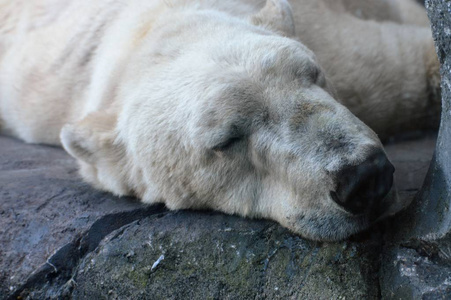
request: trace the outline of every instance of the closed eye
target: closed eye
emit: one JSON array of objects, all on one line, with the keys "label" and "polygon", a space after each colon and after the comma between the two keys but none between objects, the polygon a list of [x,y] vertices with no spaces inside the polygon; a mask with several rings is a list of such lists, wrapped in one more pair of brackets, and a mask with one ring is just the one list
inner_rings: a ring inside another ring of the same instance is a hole
[{"label": "closed eye", "polygon": [[231,148],[237,143],[242,140],[242,137],[233,137],[213,147],[212,150],[217,151],[226,151]]}]

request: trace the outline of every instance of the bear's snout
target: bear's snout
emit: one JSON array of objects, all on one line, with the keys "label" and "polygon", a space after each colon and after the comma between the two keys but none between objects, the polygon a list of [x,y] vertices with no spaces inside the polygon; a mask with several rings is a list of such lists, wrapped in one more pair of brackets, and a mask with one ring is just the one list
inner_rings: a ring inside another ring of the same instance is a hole
[{"label": "bear's snout", "polygon": [[366,214],[372,219],[375,219],[384,213],[389,207],[383,200],[393,186],[393,176],[395,169],[386,156],[384,152],[380,150],[376,150],[369,155],[365,161],[357,165],[353,165],[342,168],[336,175],[337,185],[336,191],[331,191],[331,196],[333,200],[347,211],[355,215]]}]

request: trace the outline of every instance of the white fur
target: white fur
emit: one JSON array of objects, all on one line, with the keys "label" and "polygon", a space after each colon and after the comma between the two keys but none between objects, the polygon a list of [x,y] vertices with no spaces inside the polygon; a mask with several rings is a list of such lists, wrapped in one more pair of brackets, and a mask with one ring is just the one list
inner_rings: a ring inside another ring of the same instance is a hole
[{"label": "white fur", "polygon": [[[437,72],[430,34],[426,29],[409,25],[396,11],[396,6],[382,6],[400,18],[389,21],[379,20],[380,10],[363,4],[365,16],[358,19],[349,9],[362,1],[300,0],[289,3],[283,0],[237,0],[172,1],[58,0],[15,1],[1,0],[0,5],[0,81],[0,125],[3,133],[12,134],[28,142],[59,144],[80,161],[80,171],[84,179],[98,188],[120,195],[135,195],[147,203],[164,202],[170,209],[193,208],[209,208],[244,216],[270,218],[309,238],[325,240],[341,239],[369,226],[369,221],[363,216],[355,217],[344,211],[331,200],[329,194],[336,186],[334,174],[345,165],[362,163],[373,148],[383,148],[375,133],[338,102],[326,74],[330,77],[342,102],[367,123],[383,132],[410,111],[414,111],[426,101],[430,80]],[[408,95],[409,103],[398,112],[401,102],[399,96]],[[226,149],[219,148],[232,138],[239,139]],[[368,105],[375,108],[374,115],[368,114]],[[397,197],[393,196],[393,206],[398,208]],[[363,58],[353,49],[363,49]],[[392,76],[389,80],[380,74]]]}]

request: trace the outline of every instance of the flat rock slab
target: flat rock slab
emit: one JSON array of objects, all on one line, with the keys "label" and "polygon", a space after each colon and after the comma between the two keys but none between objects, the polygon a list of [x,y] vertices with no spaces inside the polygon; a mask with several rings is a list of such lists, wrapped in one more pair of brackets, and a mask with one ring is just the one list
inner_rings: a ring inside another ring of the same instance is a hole
[{"label": "flat rock slab", "polygon": [[[74,160],[59,148],[37,145],[28,145],[20,141],[5,137],[0,137],[0,295],[4,296],[15,291],[25,284],[30,276],[42,268],[54,268],[49,260],[55,252],[70,243],[82,238],[95,222],[106,216],[123,212],[122,219],[133,219],[133,214],[142,215],[142,211],[148,209],[133,199],[120,199],[110,194],[97,191],[81,181],[77,175],[77,166]],[[120,226],[126,221],[118,218],[97,232],[99,236],[105,235]]]},{"label": "flat rock slab", "polygon": [[374,238],[362,243],[350,242],[323,244],[304,240],[273,222],[250,220],[216,213],[184,212],[169,212],[137,221],[110,234],[95,251],[89,254],[81,263],[73,279],[71,295],[75,298],[90,299],[99,299],[107,295],[113,299],[304,299],[377,299],[379,291],[377,274],[380,243]]}]

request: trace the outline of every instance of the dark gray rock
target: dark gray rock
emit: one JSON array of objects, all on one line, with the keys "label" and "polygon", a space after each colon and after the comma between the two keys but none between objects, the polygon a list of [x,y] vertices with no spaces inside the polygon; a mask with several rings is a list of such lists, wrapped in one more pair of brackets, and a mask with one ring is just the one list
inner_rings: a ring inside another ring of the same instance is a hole
[{"label": "dark gray rock", "polygon": [[408,210],[401,215],[393,225],[399,229],[388,237],[382,268],[382,280],[381,288],[383,297],[389,299],[451,299],[451,214],[449,210],[451,203],[451,43],[451,1],[427,0],[426,5],[431,22],[438,55],[441,65],[442,85],[442,116],[436,151],[426,179],[422,189]]},{"label": "dark gray rock", "polygon": [[399,195],[402,199],[402,203],[410,203],[421,188],[428,170],[435,147],[436,141],[436,134],[431,133],[419,139],[411,139],[393,142],[389,144],[385,145],[385,150],[389,158],[396,168],[394,176]]},{"label": "dark gray rock", "polygon": [[215,213],[181,212],[171,212],[156,216],[149,217],[133,223],[110,234],[97,249],[84,259],[74,277],[73,298],[98,299],[107,295],[113,299],[270,299],[377,299],[379,294],[377,273],[381,243],[375,238],[360,242],[347,242],[332,244],[321,244],[304,240],[273,222],[249,220]]},{"label": "dark gray rock", "polygon": [[415,223],[413,228],[413,232],[416,236],[434,238],[446,235],[451,229],[451,214],[448,209],[451,203],[451,84],[451,3],[448,1],[426,0],[426,5],[431,22],[438,55],[441,65],[442,85],[442,113],[441,126],[436,149],[435,158],[431,166],[430,173],[421,194],[419,195],[415,212]]},{"label": "dark gray rock", "polygon": [[[385,254],[381,277],[382,299],[451,299],[451,266],[433,255],[433,246],[425,244],[412,244],[406,243],[398,246],[395,250],[389,251]],[[390,267],[386,264],[392,264]]]},{"label": "dark gray rock", "polygon": [[62,273],[66,267],[70,274],[71,268],[77,261],[77,255],[62,255],[72,247],[80,252],[78,256],[95,247],[103,236],[123,225],[143,216],[150,209],[143,206],[133,199],[120,199],[109,194],[97,191],[78,179],[76,162],[61,149],[47,146],[29,145],[10,138],[0,137],[0,297],[16,293],[26,286],[31,286],[51,273]]}]

